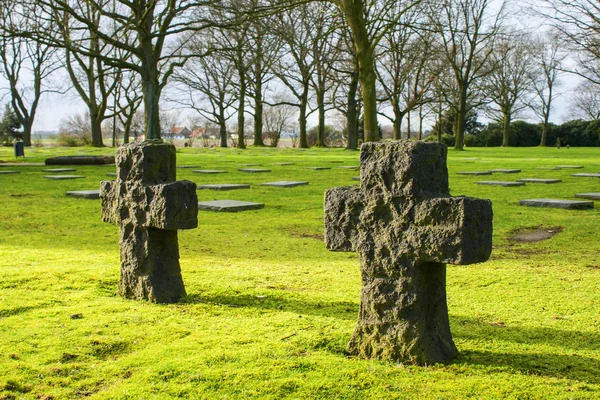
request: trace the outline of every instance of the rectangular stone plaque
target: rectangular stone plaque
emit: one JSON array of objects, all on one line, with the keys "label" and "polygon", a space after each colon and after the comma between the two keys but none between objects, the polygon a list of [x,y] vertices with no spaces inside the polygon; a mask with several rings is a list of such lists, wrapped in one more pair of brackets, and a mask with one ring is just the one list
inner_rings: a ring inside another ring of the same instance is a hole
[{"label": "rectangular stone plaque", "polygon": [[88,190],[84,191],[67,191],[65,196],[78,198],[93,199],[99,199],[100,197],[100,190]]},{"label": "rectangular stone plaque", "polygon": [[259,203],[242,201],[232,200],[216,200],[212,201],[198,202],[198,209],[203,210],[225,212],[236,212],[263,208],[265,204]]},{"label": "rectangular stone plaque", "polygon": [[284,166],[293,165],[296,163],[290,162],[283,162],[279,163],[275,163],[272,165],[280,166]]},{"label": "rectangular stone plaque", "polygon": [[551,179],[531,178],[525,178],[521,179],[517,179],[517,182],[534,183],[539,183],[548,184],[559,183],[563,181],[560,179]]},{"label": "rectangular stone plaque", "polygon": [[116,177],[118,175],[115,173],[106,173],[106,176],[112,177]]},{"label": "rectangular stone plaque", "polygon": [[494,173],[503,173],[507,174],[512,173],[520,173],[521,171],[521,169],[494,169],[489,171],[489,172]]},{"label": "rectangular stone plaque", "polygon": [[199,166],[197,165],[180,165],[175,168],[178,168],[182,169],[195,168],[199,168]]},{"label": "rectangular stone plaque", "polygon": [[577,177],[587,177],[600,178],[600,173],[575,173],[577,174],[572,174],[572,176]]},{"label": "rectangular stone plaque", "polygon": [[577,193],[579,194],[575,194],[574,197],[579,198],[584,198],[594,200],[600,200],[600,193]]},{"label": "rectangular stone plaque", "polygon": [[42,169],[43,172],[59,173],[68,172],[74,172],[77,170],[74,168],[55,168],[51,169]]},{"label": "rectangular stone plaque", "polygon": [[532,199],[520,200],[519,204],[523,206],[538,207],[545,207],[567,209],[588,209],[593,208],[593,201],[570,200],[556,199],[540,198],[542,199]]},{"label": "rectangular stone plaque", "polygon": [[254,173],[260,173],[271,172],[271,170],[270,169],[256,168],[242,168],[237,170],[241,172]]},{"label": "rectangular stone plaque", "polygon": [[560,165],[555,167],[555,168],[560,169],[580,169],[584,168],[584,166],[566,165]]},{"label": "rectangular stone plaque", "polygon": [[462,172],[457,172],[457,174],[464,175],[490,175],[493,173],[489,171],[460,171]]},{"label": "rectangular stone plaque", "polygon": [[303,169],[319,170],[327,170],[332,168],[330,167],[307,167]]},{"label": "rectangular stone plaque", "polygon": [[46,179],[57,180],[65,180],[74,179],[85,178],[84,176],[76,175],[52,175],[48,176],[44,176],[42,177]]},{"label": "rectangular stone plaque", "polygon": [[212,174],[227,173],[227,171],[223,170],[194,170],[191,172],[202,174]]},{"label": "rectangular stone plaque", "polygon": [[213,190],[224,191],[228,190],[245,189],[249,189],[251,185],[247,184],[209,184],[205,185],[198,185],[197,188],[199,190],[204,189]]},{"label": "rectangular stone plaque", "polygon": [[9,174],[18,174],[21,172],[19,171],[14,171],[10,170],[12,171],[0,171],[0,174],[8,175]]},{"label": "rectangular stone plaque", "polygon": [[357,170],[361,167],[357,166],[338,166],[335,168],[342,169],[348,169]]},{"label": "rectangular stone plaque", "polygon": [[520,182],[500,181],[480,181],[476,184],[483,185],[494,185],[507,187],[520,186],[524,186],[526,182]]},{"label": "rectangular stone plaque", "polygon": [[277,181],[273,182],[261,183],[260,186],[264,186],[283,187],[293,187],[305,185],[308,185],[309,183],[305,181]]}]

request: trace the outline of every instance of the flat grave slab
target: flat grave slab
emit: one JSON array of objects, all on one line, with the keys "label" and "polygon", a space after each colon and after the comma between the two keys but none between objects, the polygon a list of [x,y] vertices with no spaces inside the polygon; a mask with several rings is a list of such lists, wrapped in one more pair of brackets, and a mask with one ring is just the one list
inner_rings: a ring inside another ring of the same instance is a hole
[{"label": "flat grave slab", "polygon": [[100,190],[87,190],[83,191],[67,191],[65,196],[78,198],[93,199],[99,199],[100,197]]},{"label": "flat grave slab", "polygon": [[332,160],[329,162],[334,163],[344,163],[344,161],[340,160]]},{"label": "flat grave slab", "polygon": [[521,171],[521,169],[492,169],[494,170],[489,170],[489,172],[494,173],[503,173],[507,174],[514,173],[520,173]]},{"label": "flat grave slab", "polygon": [[78,155],[75,156],[61,156],[48,158],[44,161],[46,165],[85,165],[108,164],[115,164],[115,156],[100,156]]},{"label": "flat grave slab", "polygon": [[480,181],[476,184],[483,185],[494,185],[506,187],[520,186],[524,186],[526,182],[521,182],[501,181]]},{"label": "flat grave slab", "polygon": [[457,174],[464,175],[490,175],[493,173],[489,171],[460,171],[462,172],[457,172]]},{"label": "flat grave slab", "polygon": [[241,168],[237,170],[241,172],[252,173],[262,173],[271,172],[271,170],[270,169],[258,168]]},{"label": "flat grave slab", "polygon": [[600,200],[600,193],[577,193],[579,194],[575,194],[574,197],[579,198],[584,198],[592,200]]},{"label": "flat grave slab", "polygon": [[0,171],[0,174],[4,175],[13,174],[18,174],[21,172],[19,171],[5,170],[7,171]]},{"label": "flat grave slab", "polygon": [[191,172],[202,174],[212,174],[227,173],[227,171],[223,170],[194,170]]},{"label": "flat grave slab", "polygon": [[50,169],[42,169],[43,172],[57,173],[70,172],[74,172],[77,170],[74,168],[54,168]]},{"label": "flat grave slab", "polygon": [[352,177],[352,180],[356,181],[360,181],[360,177],[358,176],[354,176],[356,177]]},{"label": "flat grave slab", "polygon": [[574,165],[560,165],[555,167],[558,169],[580,169],[584,168],[584,166]]},{"label": "flat grave slab", "polygon": [[560,168],[556,167],[537,167],[534,169],[541,170],[560,170]]},{"label": "flat grave slab", "polygon": [[318,170],[327,170],[332,168],[330,167],[306,167],[303,169]]},{"label": "flat grave slab", "polygon": [[548,184],[559,183],[563,181],[560,179],[552,179],[532,178],[525,178],[521,179],[517,179],[517,182],[534,183],[539,183]]},{"label": "flat grave slab", "polygon": [[198,202],[198,209],[203,210],[225,212],[236,212],[263,208],[265,204],[259,203],[242,201],[232,200],[216,200],[212,201]]},{"label": "flat grave slab", "polygon": [[261,164],[241,164],[241,166],[247,167],[256,166],[261,166]]},{"label": "flat grave slab", "polygon": [[357,170],[361,167],[357,166],[338,166],[335,168],[342,169],[348,169]]},{"label": "flat grave slab", "polygon": [[65,180],[74,179],[85,178],[84,176],[78,175],[48,175],[42,177],[46,179],[57,180]]},{"label": "flat grave slab", "polygon": [[106,173],[106,176],[112,177],[116,177],[117,175],[117,173]]},{"label": "flat grave slab", "polygon": [[459,160],[466,161],[473,161],[480,160],[480,158],[463,158]]},{"label": "flat grave slab", "polygon": [[283,162],[279,163],[275,163],[272,165],[280,166],[284,166],[293,165],[296,163],[290,162]]},{"label": "flat grave slab", "polygon": [[520,200],[519,204],[523,206],[536,207],[545,207],[567,209],[588,209],[593,208],[593,201],[570,200],[541,198],[539,199],[532,199]]},{"label": "flat grave slab", "polygon": [[7,163],[0,162],[0,167],[13,167],[36,166],[42,166],[46,165],[44,163],[40,163],[16,162],[5,162]]},{"label": "flat grave slab", "polygon": [[573,174],[570,176],[579,177],[589,177],[600,178],[600,173],[575,173],[577,174]]},{"label": "flat grave slab", "polygon": [[175,168],[178,168],[182,169],[195,168],[199,168],[199,166],[197,165],[180,165]]},{"label": "flat grave slab", "polygon": [[285,188],[300,186],[310,184],[306,181],[274,181],[276,182],[271,182],[261,183],[260,186],[285,187],[287,187]]},{"label": "flat grave slab", "polygon": [[251,185],[247,184],[209,184],[205,185],[198,185],[197,188],[199,190],[205,189],[212,190],[224,191],[228,190],[245,189],[249,189]]}]

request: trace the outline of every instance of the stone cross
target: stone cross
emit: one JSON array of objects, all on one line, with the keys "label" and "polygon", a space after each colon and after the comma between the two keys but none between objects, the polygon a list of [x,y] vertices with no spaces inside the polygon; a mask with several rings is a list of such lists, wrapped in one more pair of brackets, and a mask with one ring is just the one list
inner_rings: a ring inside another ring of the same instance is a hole
[{"label": "stone cross", "polygon": [[176,154],[174,146],[160,141],[147,141],[128,144],[118,148],[116,157],[117,173],[116,181],[101,181],[102,221],[120,224],[120,247],[121,269],[118,293],[126,298],[141,299],[162,303],[176,302],[186,294],[180,270],[177,234],[177,229],[189,229],[197,227],[197,205],[196,184],[189,181],[176,181]]},{"label": "stone cross", "polygon": [[490,201],[465,197],[450,197],[446,164],[447,148],[444,144],[404,141],[382,143],[364,143],[361,148],[360,161],[361,187],[340,187],[328,190],[325,194],[325,240],[327,249],[341,251],[358,251],[361,265],[362,284],[358,322],[348,346],[349,353],[368,358],[379,358],[424,365],[450,360],[458,353],[450,332],[446,298],[446,263],[463,264],[482,262],[490,258],[492,238],[492,209]]}]

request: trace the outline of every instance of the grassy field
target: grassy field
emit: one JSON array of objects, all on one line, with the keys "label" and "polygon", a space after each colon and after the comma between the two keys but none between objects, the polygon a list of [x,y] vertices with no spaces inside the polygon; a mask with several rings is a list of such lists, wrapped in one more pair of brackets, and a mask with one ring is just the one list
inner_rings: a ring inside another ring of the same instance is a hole
[{"label": "grassy field", "polygon": [[[199,212],[199,228],[179,232],[182,271],[188,297],[176,305],[159,305],[123,299],[114,295],[119,273],[118,227],[100,221],[100,201],[67,198],[64,191],[96,189],[115,166],[77,166],[77,172],[86,178],[72,181],[43,180],[42,166],[0,167],[21,172],[0,177],[0,399],[165,399],[174,398],[237,399],[245,398],[350,399],[477,399],[600,398],[600,208],[582,211],[520,207],[518,199],[548,197],[569,199],[578,192],[600,192],[600,179],[570,177],[574,172],[600,172],[600,148],[472,148],[462,152],[450,150],[448,159],[451,193],[492,199],[494,212],[494,251],[486,264],[448,267],[448,301],[452,333],[461,355],[450,364],[421,367],[349,357],[344,351],[356,321],[360,287],[358,255],[327,251],[323,243],[323,192],[330,187],[356,184],[357,171],[335,167],[358,165],[358,153],[337,149],[190,149],[178,150],[178,165],[197,165],[201,168],[228,170],[228,174],[200,175],[186,169],[178,169],[178,177],[199,183],[251,183],[251,189],[226,192],[198,191],[199,200],[232,199],[264,202],[265,209],[238,213]],[[115,149],[26,148],[26,162],[42,162],[47,156],[77,154],[113,154]],[[563,183],[508,188],[476,185],[477,180],[513,180],[522,177],[562,178]],[[553,230],[557,235],[541,242],[519,242],[509,239],[515,233],[536,229]],[[457,171],[486,170],[494,168],[521,168],[521,174],[480,177],[457,175]],[[277,180],[307,180],[311,184],[290,189],[262,187],[258,183]],[[249,174],[236,171],[243,164],[258,164],[273,169],[271,173]],[[583,170],[537,170],[558,165],[584,165]],[[0,161],[14,162],[11,148],[0,148]],[[303,167],[330,166],[331,170],[313,171]],[[273,165],[282,162],[296,163],[288,166]]]}]

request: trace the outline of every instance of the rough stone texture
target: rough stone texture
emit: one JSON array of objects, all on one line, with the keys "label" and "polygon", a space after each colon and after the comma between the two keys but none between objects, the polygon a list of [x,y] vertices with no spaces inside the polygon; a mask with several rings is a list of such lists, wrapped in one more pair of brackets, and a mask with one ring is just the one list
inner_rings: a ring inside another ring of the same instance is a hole
[{"label": "rough stone texture", "polygon": [[76,179],[85,178],[85,176],[77,175],[48,175],[42,177],[46,179],[57,180],[65,180]]},{"label": "rough stone texture", "polygon": [[262,173],[271,172],[271,170],[270,169],[254,168],[242,168],[237,170],[241,172],[252,173]]},{"label": "rough stone texture", "polygon": [[493,173],[489,171],[463,171],[461,172],[457,172],[457,174],[464,175],[477,175],[475,176],[484,175],[490,175]]},{"label": "rough stone texture", "polygon": [[563,181],[560,179],[552,179],[532,178],[526,178],[522,179],[517,179],[517,182],[534,183],[539,183],[548,184],[559,183]]},{"label": "rough stone texture", "polygon": [[519,204],[523,206],[536,207],[545,207],[567,209],[586,209],[593,208],[593,201],[570,200],[556,199],[540,198],[542,199],[532,199],[520,200]]},{"label": "rough stone texture", "polygon": [[177,229],[189,229],[197,227],[197,205],[196,184],[189,181],[176,181],[176,156],[174,146],[157,141],[148,141],[128,144],[117,149],[116,161],[118,174],[116,181],[101,181],[102,217],[103,221],[120,224],[120,236],[121,276],[117,292],[126,298],[145,299],[153,302],[168,303],[177,301],[186,294],[180,270],[177,234]]},{"label": "rough stone texture", "polygon": [[492,234],[492,210],[490,201],[464,197],[450,197],[446,164],[447,148],[443,144],[406,141],[396,141],[385,143],[365,143],[361,148],[361,187],[341,187],[328,190],[325,195],[325,241],[328,249],[342,251],[358,251],[360,256],[362,281],[361,300],[358,323],[348,346],[349,353],[365,357],[381,358],[423,365],[447,361],[458,354],[450,333],[446,297],[446,263],[465,264],[487,261],[491,252]]},{"label": "rough stone texture", "polygon": [[574,197],[579,198],[584,198],[592,200],[600,200],[600,193],[577,193],[579,194],[575,194]]},{"label": "rough stone texture", "polygon": [[216,200],[212,201],[198,202],[198,208],[201,210],[213,211],[226,212],[235,212],[244,211],[263,208],[265,204],[259,203],[242,201],[232,200]]},{"label": "rough stone texture", "polygon": [[480,181],[476,184],[483,185],[494,185],[508,187],[521,186],[525,186],[525,182],[520,182],[500,181]]},{"label": "rough stone texture", "polygon": [[489,170],[489,172],[494,173],[503,173],[507,174],[514,173],[520,173],[521,171],[521,169],[492,169],[494,170]]},{"label": "rough stone texture", "polygon": [[577,174],[572,174],[572,176],[577,177],[587,177],[600,178],[600,174],[598,173],[575,173]]},{"label": "rough stone texture", "polygon": [[89,190],[85,191],[67,191],[65,196],[78,198],[93,199],[99,199],[100,197],[100,190]]},{"label": "rough stone texture", "polygon": [[305,185],[309,185],[309,182],[305,181],[274,181],[276,182],[271,182],[261,183],[260,186],[264,186],[283,187],[287,188]]},{"label": "rough stone texture", "polygon": [[204,189],[222,191],[241,189],[247,189],[251,188],[249,184],[208,184],[206,185],[201,185],[197,186],[197,189],[200,190]]},{"label": "rough stone texture", "polygon": [[85,165],[108,164],[115,164],[115,157],[111,156],[59,156],[45,159],[45,165]]},{"label": "rough stone texture", "polygon": [[51,169],[42,169],[43,172],[59,173],[66,172],[74,172],[77,170],[74,168],[55,168]]}]

